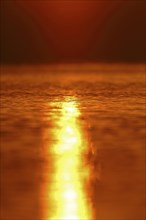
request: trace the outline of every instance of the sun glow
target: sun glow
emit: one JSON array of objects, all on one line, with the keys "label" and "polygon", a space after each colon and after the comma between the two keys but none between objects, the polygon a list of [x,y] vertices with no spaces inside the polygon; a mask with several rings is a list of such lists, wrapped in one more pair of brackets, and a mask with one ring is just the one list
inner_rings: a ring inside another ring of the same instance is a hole
[{"label": "sun glow", "polygon": [[57,129],[55,129],[55,136],[58,142],[54,146],[52,150],[55,155],[54,165],[55,167],[55,173],[53,177],[51,189],[49,193],[49,197],[51,197],[51,200],[55,207],[53,212],[50,214],[48,209],[47,220],[71,220],[92,219],[87,202],[87,196],[85,191],[85,187],[83,181],[85,171],[83,167],[82,161],[83,153],[86,147],[78,124],[78,118],[80,114],[79,110],[75,101],[66,101],[61,104],[61,111],[60,118],[57,123]]}]

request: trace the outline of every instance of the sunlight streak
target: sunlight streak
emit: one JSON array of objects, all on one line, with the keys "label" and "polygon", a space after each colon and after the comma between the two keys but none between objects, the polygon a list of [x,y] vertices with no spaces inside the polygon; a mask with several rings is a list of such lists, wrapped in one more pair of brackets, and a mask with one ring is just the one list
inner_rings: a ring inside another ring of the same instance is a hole
[{"label": "sunlight streak", "polygon": [[55,173],[52,182],[52,188],[50,192],[52,201],[55,205],[54,213],[49,213],[49,209],[48,211],[47,220],[71,220],[92,219],[89,209],[87,201],[87,197],[86,193],[83,179],[86,172],[83,167],[82,161],[83,157],[83,153],[87,146],[84,142],[78,121],[80,114],[80,112],[76,101],[65,101],[61,103],[61,113],[59,121],[57,123],[57,127],[55,130],[55,135],[57,142],[53,147],[52,151],[56,156],[54,163],[55,169]]}]

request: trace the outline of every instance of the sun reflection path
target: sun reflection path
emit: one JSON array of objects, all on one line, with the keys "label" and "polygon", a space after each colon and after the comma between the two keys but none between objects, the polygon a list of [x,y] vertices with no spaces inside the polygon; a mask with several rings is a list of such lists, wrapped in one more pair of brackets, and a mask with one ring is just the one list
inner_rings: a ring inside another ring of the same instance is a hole
[{"label": "sun reflection path", "polygon": [[86,168],[83,168],[82,160],[83,158],[83,154],[87,147],[84,140],[81,132],[80,127],[77,122],[78,122],[78,117],[80,116],[80,112],[76,101],[65,101],[61,103],[61,113],[58,123],[57,121],[58,126],[55,130],[55,138],[57,139],[57,143],[53,147],[53,154],[56,155],[54,163],[55,167],[55,173],[53,177],[52,185],[52,189],[49,193],[49,197],[51,197],[52,202],[54,205],[53,213],[49,213],[48,209],[48,215],[47,220],[92,220],[87,200],[87,195],[85,191],[83,176],[87,172]]}]

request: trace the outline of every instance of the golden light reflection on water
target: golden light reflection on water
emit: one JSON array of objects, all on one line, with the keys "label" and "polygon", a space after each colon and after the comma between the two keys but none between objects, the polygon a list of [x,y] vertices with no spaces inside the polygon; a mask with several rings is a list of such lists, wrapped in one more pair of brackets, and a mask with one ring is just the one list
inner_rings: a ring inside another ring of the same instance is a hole
[{"label": "golden light reflection on water", "polygon": [[55,130],[54,134],[57,141],[52,150],[54,155],[56,156],[53,162],[55,167],[55,173],[53,177],[51,188],[49,195],[50,198],[54,207],[54,208],[51,214],[49,209],[48,211],[47,216],[47,220],[83,220],[81,219],[88,220],[92,220],[87,199],[87,196],[84,183],[84,179],[88,174],[87,169],[82,165],[84,151],[86,151],[87,145],[86,145],[81,132],[81,129],[78,123],[78,119],[80,115],[80,112],[76,101],[65,101],[61,103],[60,115],[59,119],[57,123],[58,125]]}]

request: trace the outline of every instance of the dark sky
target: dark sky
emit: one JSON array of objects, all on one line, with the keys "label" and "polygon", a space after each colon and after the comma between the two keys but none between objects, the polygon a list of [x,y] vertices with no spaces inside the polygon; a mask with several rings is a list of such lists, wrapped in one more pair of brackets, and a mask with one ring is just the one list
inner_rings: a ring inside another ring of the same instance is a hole
[{"label": "dark sky", "polygon": [[146,41],[145,16],[146,5],[144,0],[98,0],[90,1],[82,0],[66,1],[62,0],[58,1],[26,0],[1,0],[1,63],[13,64],[22,63],[45,63],[57,61],[64,62],[69,61],[91,61],[114,62],[144,62],[146,57],[145,56],[146,47],[145,46]]}]

